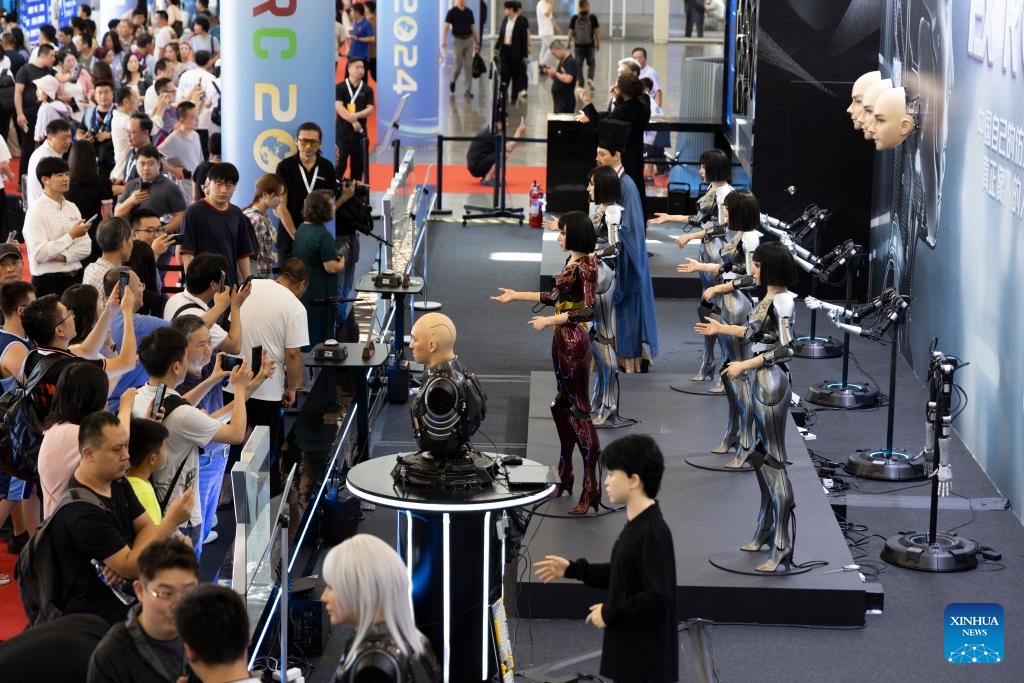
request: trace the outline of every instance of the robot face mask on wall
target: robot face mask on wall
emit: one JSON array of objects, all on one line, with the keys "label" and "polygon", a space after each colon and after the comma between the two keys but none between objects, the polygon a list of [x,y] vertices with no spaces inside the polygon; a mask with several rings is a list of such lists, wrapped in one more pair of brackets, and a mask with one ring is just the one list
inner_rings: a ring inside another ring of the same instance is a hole
[{"label": "robot face mask on wall", "polygon": [[916,128],[916,122],[914,118],[908,111],[906,95],[906,89],[899,87],[882,92],[875,101],[872,118],[872,122],[867,130],[872,136],[875,142],[876,150],[882,150],[893,149],[901,144]]},{"label": "robot face mask on wall", "polygon": [[891,79],[883,79],[868,87],[863,96],[862,103],[863,107],[859,118],[860,126],[866,140],[873,140],[872,135],[867,131],[873,122],[873,109],[878,96],[883,92],[892,88],[892,83]]},{"label": "robot face mask on wall", "polygon": [[846,110],[850,117],[855,130],[861,130],[860,117],[862,113],[863,109],[862,99],[865,92],[868,87],[881,80],[881,75],[879,71],[871,71],[860,76],[854,83],[851,90],[851,104]]}]

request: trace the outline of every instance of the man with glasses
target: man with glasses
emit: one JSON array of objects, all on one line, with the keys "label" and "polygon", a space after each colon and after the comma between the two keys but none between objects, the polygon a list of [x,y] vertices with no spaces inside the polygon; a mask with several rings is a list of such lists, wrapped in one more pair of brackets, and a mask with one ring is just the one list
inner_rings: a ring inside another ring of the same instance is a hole
[{"label": "man with glasses", "polygon": [[26,245],[32,282],[39,296],[47,294],[61,294],[69,287],[81,280],[82,261],[91,255],[92,243],[88,235],[89,223],[82,219],[78,208],[73,202],[65,200],[64,196],[69,188],[69,168],[66,162],[57,157],[46,157],[39,162],[35,169],[37,178],[43,188],[42,194],[31,206],[26,214],[23,232]]},{"label": "man with glasses", "polygon": [[[188,520],[195,496],[191,489],[168,505],[160,525],[156,525],[142,506],[125,476],[130,464],[128,449],[129,433],[116,416],[105,410],[87,416],[80,425],[78,439],[81,460],[49,523],[62,592],[60,606],[65,614],[90,613],[105,618],[112,626],[124,621],[130,610],[114,592],[131,595],[133,585],[125,582],[140,577],[136,591],[152,590],[161,596],[148,596],[159,603],[174,602],[168,597],[190,588],[189,578],[176,572],[155,571],[142,562],[141,555],[151,545],[175,534],[179,525]],[[171,659],[170,648],[160,647],[169,634],[161,627],[160,609],[149,601],[142,610],[152,610],[146,619],[154,630],[142,639],[160,652],[154,659],[161,663]],[[84,501],[65,503],[77,491]],[[123,680],[166,680],[162,678],[129,678]],[[176,668],[170,681],[183,672],[183,668]]]},{"label": "man with glasses", "polygon": [[181,227],[186,206],[186,202],[179,187],[170,179],[161,173],[161,154],[154,146],[148,145],[138,149],[135,165],[138,176],[126,184],[114,209],[114,215],[119,218],[128,219],[137,209],[147,209],[159,216],[171,216],[163,229],[168,233],[178,232]]},{"label": "man with glasses", "polygon": [[138,564],[139,575],[132,584],[138,603],[130,609],[126,620],[113,626],[94,651],[90,664],[88,679],[89,683],[111,682],[172,683],[186,674],[184,652],[173,621],[173,609],[179,598],[198,584],[199,567],[194,553],[180,537],[173,536],[152,543],[139,555]]},{"label": "man with glasses", "polygon": [[291,255],[294,236],[297,228],[302,222],[302,209],[308,195],[315,190],[330,190],[337,198],[339,189],[336,171],[332,163],[321,155],[322,130],[315,122],[305,122],[299,125],[296,135],[297,154],[287,157],[280,162],[275,172],[284,182],[286,187],[286,211],[280,212],[281,226],[278,233],[278,243],[279,257],[282,262]]},{"label": "man with glasses", "polygon": [[[145,114],[140,112],[133,112],[127,124],[127,131],[129,146],[128,153],[123,171],[120,176],[112,178],[113,188],[116,194],[123,192],[126,183],[139,177],[137,165],[140,150],[148,146],[154,146],[152,140],[153,120]],[[172,178],[179,180],[183,178],[182,169],[162,159],[163,170]]]}]

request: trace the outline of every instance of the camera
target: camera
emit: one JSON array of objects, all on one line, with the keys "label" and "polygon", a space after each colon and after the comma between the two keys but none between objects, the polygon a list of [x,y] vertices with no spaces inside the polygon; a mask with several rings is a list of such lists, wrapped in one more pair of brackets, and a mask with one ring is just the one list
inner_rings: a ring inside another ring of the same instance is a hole
[{"label": "camera", "polygon": [[370,200],[370,190],[368,186],[351,180],[347,180],[342,183],[345,188],[354,187],[354,196],[337,209],[336,216],[336,222],[349,226],[355,230],[364,234],[372,234],[373,227],[372,206]]}]

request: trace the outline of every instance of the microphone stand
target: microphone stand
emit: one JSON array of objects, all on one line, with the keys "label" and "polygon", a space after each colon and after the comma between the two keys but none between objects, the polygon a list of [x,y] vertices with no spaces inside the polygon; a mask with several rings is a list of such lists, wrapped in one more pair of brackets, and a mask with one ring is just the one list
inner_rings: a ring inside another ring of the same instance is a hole
[{"label": "microphone stand", "polygon": [[[853,384],[849,383],[849,359],[850,333],[846,331],[843,339],[842,376],[840,381],[826,381],[813,385],[808,390],[804,399],[819,406],[841,409],[853,409],[873,407],[879,403],[879,392],[867,382]],[[856,259],[852,257],[847,260],[845,299],[845,308],[849,310],[852,306],[853,280],[857,268]]]}]

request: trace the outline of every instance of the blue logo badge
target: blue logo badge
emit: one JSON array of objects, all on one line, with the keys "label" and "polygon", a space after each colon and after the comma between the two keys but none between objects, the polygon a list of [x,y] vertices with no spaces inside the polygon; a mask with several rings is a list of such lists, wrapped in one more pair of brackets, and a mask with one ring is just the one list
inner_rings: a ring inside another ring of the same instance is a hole
[{"label": "blue logo badge", "polygon": [[1001,605],[993,603],[954,603],[947,606],[944,613],[944,654],[947,662],[959,664],[988,663],[1000,663],[1004,657],[1004,611]]}]

